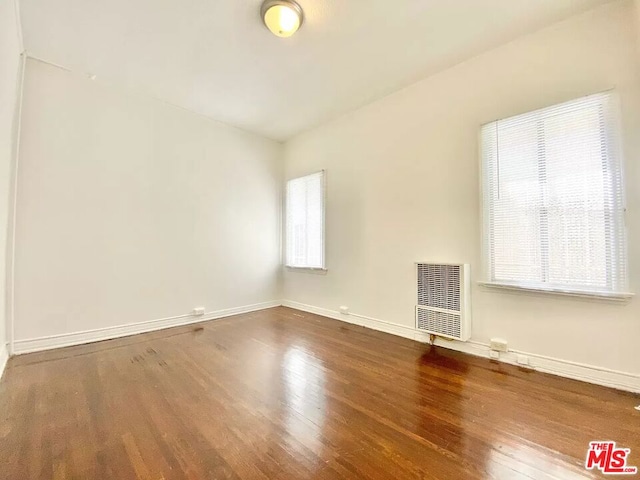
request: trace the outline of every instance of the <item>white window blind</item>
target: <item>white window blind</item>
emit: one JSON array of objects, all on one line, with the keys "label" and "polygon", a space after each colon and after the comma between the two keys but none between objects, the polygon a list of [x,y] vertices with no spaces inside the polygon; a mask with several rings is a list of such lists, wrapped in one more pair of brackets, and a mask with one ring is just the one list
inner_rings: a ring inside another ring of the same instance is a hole
[{"label": "white window blind", "polygon": [[484,125],[482,131],[484,218],[484,240],[489,282],[545,290],[556,290],[581,293],[624,293],[627,287],[626,256],[622,175],[619,156],[617,111],[612,93],[601,93]]},{"label": "white window blind", "polygon": [[324,258],[324,171],[287,181],[286,195],[286,265],[291,267],[324,269],[325,265]]}]

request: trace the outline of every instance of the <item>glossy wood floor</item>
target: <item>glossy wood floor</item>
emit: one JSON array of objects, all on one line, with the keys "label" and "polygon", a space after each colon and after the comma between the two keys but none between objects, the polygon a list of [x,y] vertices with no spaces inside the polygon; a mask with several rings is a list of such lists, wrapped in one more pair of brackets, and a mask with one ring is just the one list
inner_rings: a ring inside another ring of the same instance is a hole
[{"label": "glossy wood floor", "polygon": [[0,386],[0,478],[20,480],[35,479],[392,479],[547,479],[596,478],[582,467],[589,440],[610,439],[632,450],[629,464],[640,466],[640,413],[632,408],[640,402],[637,396],[542,374],[425,345],[282,307],[260,312],[111,341],[12,358]]}]

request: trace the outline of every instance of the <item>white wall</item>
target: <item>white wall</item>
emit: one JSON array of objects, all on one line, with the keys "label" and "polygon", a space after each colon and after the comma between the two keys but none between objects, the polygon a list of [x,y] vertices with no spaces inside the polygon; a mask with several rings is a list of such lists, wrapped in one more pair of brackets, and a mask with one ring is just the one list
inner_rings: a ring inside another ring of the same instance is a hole
[{"label": "white wall", "polygon": [[193,307],[204,306],[208,312],[278,300],[280,190],[281,182],[281,145],[148,98],[134,95],[29,58],[26,67],[18,188],[17,236],[15,297],[16,301],[15,334],[17,341],[141,322],[189,313]]},{"label": "white wall", "polygon": [[[640,135],[640,81],[636,51],[633,2],[625,1],[610,4],[502,46],[431,77],[344,117],[294,138],[285,145],[285,178],[290,178],[327,168],[327,275],[288,271],[284,273],[284,297],[289,300],[334,311],[347,304],[353,312],[412,328],[414,323],[415,287],[414,261],[450,261],[471,263],[474,280],[482,280],[478,136],[480,124],[615,87],[621,95],[628,194],[628,231],[632,289],[640,295]],[[510,293],[488,289],[473,283],[473,341],[486,342],[492,337],[505,337],[513,349],[626,372],[639,373],[640,297],[623,304],[538,294]]]},{"label": "white wall", "polygon": [[11,188],[10,180],[14,155],[14,130],[15,110],[17,103],[18,78],[20,67],[20,42],[14,0],[0,0],[0,376],[4,367],[6,355],[5,345],[7,337],[6,332],[7,305],[6,301],[7,259],[6,255],[9,227],[9,200]]}]

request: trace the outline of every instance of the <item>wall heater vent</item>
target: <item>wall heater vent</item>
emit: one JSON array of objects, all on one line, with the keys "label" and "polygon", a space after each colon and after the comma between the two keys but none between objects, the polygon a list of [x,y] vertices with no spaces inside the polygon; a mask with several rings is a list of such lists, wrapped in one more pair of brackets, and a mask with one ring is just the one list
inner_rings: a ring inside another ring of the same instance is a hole
[{"label": "wall heater vent", "polygon": [[417,283],[416,328],[427,333],[458,340],[465,341],[470,338],[471,332],[469,300],[470,292],[469,264],[449,264],[417,263]]}]

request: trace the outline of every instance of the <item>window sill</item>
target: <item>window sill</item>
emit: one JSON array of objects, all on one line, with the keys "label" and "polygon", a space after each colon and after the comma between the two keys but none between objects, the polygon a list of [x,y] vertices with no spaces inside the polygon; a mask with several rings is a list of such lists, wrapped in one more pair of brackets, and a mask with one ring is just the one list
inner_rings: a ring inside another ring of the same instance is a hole
[{"label": "window sill", "polygon": [[322,275],[326,274],[329,271],[325,268],[307,267],[300,267],[285,265],[285,268],[290,271],[294,272],[307,273]]},{"label": "window sill", "polygon": [[511,284],[507,284],[495,282],[486,282],[482,281],[477,283],[482,286],[492,288],[505,290],[518,291],[525,293],[531,293],[545,295],[549,294],[554,295],[561,295],[565,296],[621,302],[625,302],[634,297],[634,294],[629,292],[598,292],[552,288],[547,289],[543,288],[529,287]]}]

